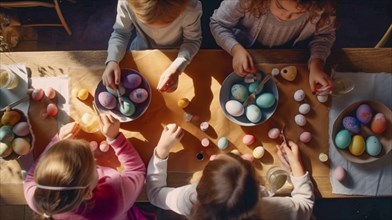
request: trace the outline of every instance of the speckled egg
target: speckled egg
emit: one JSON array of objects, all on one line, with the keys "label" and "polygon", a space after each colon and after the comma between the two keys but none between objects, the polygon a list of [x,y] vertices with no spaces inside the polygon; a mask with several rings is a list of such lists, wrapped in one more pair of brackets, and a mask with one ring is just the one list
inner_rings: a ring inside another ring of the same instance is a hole
[{"label": "speckled egg", "polygon": [[336,180],[340,181],[340,182],[344,180],[346,176],[346,172],[344,168],[340,166],[337,166],[334,171],[334,176],[336,179]]},{"label": "speckled egg", "polygon": [[4,126],[0,127],[0,141],[3,142],[10,143],[14,138],[14,133],[12,132],[12,128],[9,126]]},{"label": "speckled egg", "polygon": [[272,107],[275,103],[276,101],[275,96],[271,93],[264,93],[257,97],[256,102],[257,106],[261,107],[259,108],[264,108],[264,109]]},{"label": "speckled egg", "polygon": [[371,121],[372,117],[372,111],[371,107],[367,104],[362,104],[357,108],[356,113],[356,117],[361,123],[366,124],[367,124]]},{"label": "speckled egg", "polygon": [[134,89],[138,87],[139,87],[142,82],[142,77],[137,74],[129,74],[124,77],[122,81],[124,87],[130,89]]},{"label": "speckled egg", "polygon": [[119,102],[118,104],[118,108],[121,113],[127,116],[132,116],[135,112],[136,108],[134,104],[127,98],[123,98],[123,106],[122,108]]},{"label": "speckled egg", "polygon": [[229,143],[227,138],[225,137],[221,137],[218,141],[217,145],[220,150],[223,150],[227,148]]},{"label": "speckled egg", "polygon": [[108,92],[104,91],[99,93],[98,98],[99,103],[105,108],[108,109],[114,109],[116,106],[116,98],[111,94]]},{"label": "speckled egg", "polygon": [[0,157],[3,158],[7,157],[8,156],[12,153],[12,148],[5,143],[1,142],[0,143]]},{"label": "speckled egg", "polygon": [[245,136],[244,134],[242,141],[245,145],[249,146],[253,144],[256,140],[255,136],[250,134],[246,134]]},{"label": "speckled egg", "polygon": [[353,133],[356,134],[360,132],[360,123],[355,117],[349,116],[345,116],[343,119],[342,123],[344,128]]},{"label": "speckled egg", "polygon": [[268,132],[268,137],[272,139],[277,139],[280,135],[280,130],[277,128],[271,128]]},{"label": "speckled egg", "polygon": [[299,102],[305,99],[305,92],[301,89],[297,90],[294,94],[294,100],[298,102]]},{"label": "speckled egg", "polygon": [[247,88],[244,85],[240,84],[234,84],[231,88],[231,94],[234,99],[239,101],[242,102],[246,100],[246,99],[249,95]]},{"label": "speckled egg", "polygon": [[53,99],[55,98],[57,94],[55,89],[51,87],[47,87],[44,92],[47,98],[48,97],[49,99]]},{"label": "speckled egg", "polygon": [[141,103],[147,100],[149,94],[148,93],[146,89],[142,88],[138,88],[134,90],[133,90],[129,95],[130,100],[134,102],[135,103]]},{"label": "speckled egg", "polygon": [[296,124],[300,126],[305,126],[307,122],[307,121],[304,115],[300,114],[297,114],[294,119]]},{"label": "speckled egg", "polygon": [[[118,97],[117,90],[118,89],[113,89],[108,86],[107,85],[106,89],[109,93],[116,97]],[[125,94],[126,92],[125,88],[123,86],[119,85],[118,88],[119,92],[121,96]]]},{"label": "speckled egg", "polygon": [[349,152],[355,156],[359,156],[363,154],[365,150],[365,143],[364,138],[360,135],[354,135],[351,142],[349,146]]},{"label": "speckled egg", "polygon": [[261,111],[256,105],[252,104],[246,108],[246,115],[247,119],[251,122],[256,123],[260,121],[262,117],[262,113]]},{"label": "speckled egg", "polygon": [[16,138],[12,141],[11,146],[13,150],[13,151],[19,155],[25,155],[29,153],[30,149],[30,144],[26,139],[22,138]]},{"label": "speckled egg", "polygon": [[[248,88],[248,92],[251,93],[253,93],[256,89],[260,82],[260,80],[249,84]],[[259,88],[256,92],[257,95],[261,93],[264,87],[264,84],[263,86]]]},{"label": "speckled egg", "polygon": [[265,152],[265,149],[261,146],[259,146],[254,149],[252,154],[254,158],[258,159],[262,158]]},{"label": "speckled egg", "polygon": [[299,137],[300,141],[304,143],[308,143],[310,142],[312,138],[312,134],[310,132],[304,131],[306,132],[302,132]]},{"label": "speckled egg", "polygon": [[335,144],[338,148],[342,149],[346,149],[349,145],[351,142],[352,136],[351,138],[351,133],[347,130],[344,129],[340,131],[335,135]]},{"label": "speckled egg", "polygon": [[17,123],[12,129],[13,133],[20,137],[25,136],[31,133],[30,132],[30,131],[28,123],[24,121]]},{"label": "speckled egg", "polygon": [[40,88],[36,88],[38,89],[34,89],[31,95],[32,99],[36,101],[40,101],[42,98],[44,94],[44,91]]},{"label": "speckled egg", "polygon": [[365,149],[368,154],[372,156],[377,156],[381,153],[382,147],[381,143],[380,142],[376,136],[369,136],[366,140],[366,145]]},{"label": "speckled egg", "polygon": [[311,108],[309,104],[308,103],[304,103],[300,105],[299,108],[299,113],[303,114],[304,115],[310,112]]},{"label": "speckled egg", "polygon": [[226,111],[231,115],[235,117],[236,117],[240,116],[244,114],[244,109],[242,105],[239,101],[235,100],[230,100],[226,102],[225,107]]},{"label": "speckled egg", "polygon": [[376,134],[381,134],[386,130],[387,126],[387,120],[384,114],[382,113],[377,113],[373,118],[371,122],[371,130]]}]

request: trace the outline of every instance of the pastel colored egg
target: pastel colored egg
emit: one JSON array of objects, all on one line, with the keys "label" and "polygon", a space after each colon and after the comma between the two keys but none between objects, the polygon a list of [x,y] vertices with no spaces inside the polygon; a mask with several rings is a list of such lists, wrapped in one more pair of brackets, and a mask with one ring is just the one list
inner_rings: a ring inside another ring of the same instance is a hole
[{"label": "pastel colored egg", "polygon": [[78,99],[83,101],[87,99],[89,97],[89,93],[87,89],[80,89],[77,93],[77,97]]},{"label": "pastel colored egg", "polygon": [[371,107],[367,104],[362,104],[357,108],[356,113],[356,117],[361,123],[366,124],[367,124],[371,121],[372,117],[372,111]]},{"label": "pastel colored egg", "polygon": [[344,168],[340,166],[337,166],[334,171],[334,176],[336,179],[336,180],[340,181],[340,182],[344,180],[346,176],[346,172]]},{"label": "pastel colored egg", "polygon": [[56,105],[52,103],[48,104],[47,108],[46,113],[48,116],[52,116],[53,117],[57,115],[58,111],[58,109]]},{"label": "pastel colored egg", "polygon": [[14,134],[11,127],[9,126],[3,126],[1,127],[0,128],[0,140],[1,142],[10,143],[14,138]]},{"label": "pastel colored egg", "polygon": [[13,133],[17,135],[18,136],[25,136],[31,133],[30,132],[30,131],[28,123],[24,121],[17,123],[12,129]]},{"label": "pastel colored egg", "polygon": [[359,156],[363,154],[365,150],[365,143],[364,138],[360,135],[354,135],[351,142],[349,146],[349,151],[355,156]]},{"label": "pastel colored egg", "polygon": [[252,104],[246,108],[246,116],[249,121],[253,123],[256,123],[260,121],[262,117],[262,113],[261,111],[256,105]]},{"label": "pastel colored egg", "polygon": [[146,89],[142,88],[138,88],[134,90],[129,94],[129,99],[135,103],[141,103],[147,100],[149,94],[148,93]]},{"label": "pastel colored egg", "polygon": [[261,146],[259,146],[254,149],[252,154],[254,158],[258,159],[262,158],[265,152],[265,149]]},{"label": "pastel colored egg", "polygon": [[294,94],[294,100],[298,102],[299,102],[305,99],[305,92],[301,89],[297,90]]},{"label": "pastel colored egg", "polygon": [[[113,89],[108,86],[107,85],[106,89],[109,93],[116,97],[118,97],[117,89]],[[126,92],[125,88],[121,85],[119,85],[118,88],[118,90],[121,96],[125,94]]]},{"label": "pastel colored egg", "polygon": [[248,146],[253,144],[256,140],[255,136],[250,134],[246,134],[246,136],[245,134],[242,140],[243,143]]},{"label": "pastel colored egg", "polygon": [[259,81],[261,79],[261,75],[258,73],[250,73],[246,75],[245,74],[244,81],[246,83],[252,83],[256,81]]},{"label": "pastel colored egg", "polygon": [[299,138],[301,142],[305,143],[309,143],[310,142],[312,138],[312,134],[309,132],[306,131],[301,133]]},{"label": "pastel colored egg", "polygon": [[253,162],[254,160],[254,158],[252,154],[244,154],[240,156],[245,160],[249,160],[247,161]]},{"label": "pastel colored egg", "polygon": [[308,103],[304,103],[300,105],[299,108],[299,113],[303,114],[304,115],[310,112],[311,108],[309,104]]},{"label": "pastel colored egg", "polygon": [[240,84],[234,84],[231,88],[231,94],[234,99],[241,102],[245,101],[246,99],[249,95],[247,88],[244,85]]},{"label": "pastel colored egg", "polygon": [[300,114],[297,114],[294,119],[296,124],[300,126],[305,126],[307,122],[307,121],[304,115]]},{"label": "pastel colored egg", "polygon": [[342,123],[344,128],[353,133],[356,134],[360,132],[360,123],[355,117],[349,116],[345,116]]},{"label": "pastel colored egg", "polygon": [[116,98],[111,94],[108,92],[104,91],[99,93],[98,98],[99,103],[105,108],[108,109],[114,109],[116,106]]},{"label": "pastel colored egg", "polygon": [[211,161],[215,160],[215,159],[217,155],[215,154],[214,154],[210,156],[209,160]]},{"label": "pastel colored egg", "polygon": [[[251,93],[253,93],[255,91],[261,80],[259,80],[255,82],[249,84],[248,88],[248,92]],[[257,95],[261,93],[264,87],[264,85],[260,87],[256,92]]]},{"label": "pastel colored egg", "polygon": [[34,89],[31,95],[32,99],[36,101],[40,101],[42,98],[44,94],[44,91],[40,88],[36,89]]},{"label": "pastel colored egg", "polygon": [[335,139],[335,144],[338,148],[342,149],[346,149],[350,144],[352,139],[351,134],[348,130],[343,129],[336,134]]},{"label": "pastel colored egg", "polygon": [[381,153],[382,147],[381,143],[380,142],[376,136],[369,136],[366,140],[366,149],[365,149],[368,154],[372,156],[377,156]]},{"label": "pastel colored egg", "polygon": [[16,138],[12,141],[11,145],[14,152],[19,155],[25,155],[29,153],[30,149],[30,144],[26,139],[22,138]]},{"label": "pastel colored egg", "polygon": [[119,102],[118,107],[118,108],[121,113],[127,116],[131,116],[135,113],[136,109],[135,105],[127,98],[123,98],[124,101],[123,104],[122,108]]},{"label": "pastel colored egg", "polygon": [[244,114],[244,109],[242,105],[239,101],[235,100],[230,100],[226,102],[225,107],[226,111],[231,115],[235,117],[236,117],[240,116]]},{"label": "pastel colored egg", "polygon": [[98,143],[95,141],[91,141],[90,143],[89,141],[90,150],[93,151],[97,150],[98,146]]},{"label": "pastel colored egg", "polygon": [[184,109],[185,108],[189,105],[190,102],[189,99],[185,98],[182,98],[177,101],[177,106]]},{"label": "pastel colored egg", "polygon": [[130,89],[134,89],[138,87],[142,82],[142,77],[137,74],[129,74],[124,77],[122,81],[124,87]]},{"label": "pastel colored egg", "polygon": [[377,113],[373,118],[371,122],[371,130],[376,134],[381,134],[386,130],[387,126],[387,120],[384,114],[382,113]]},{"label": "pastel colored egg", "polygon": [[57,95],[56,90],[51,87],[47,87],[44,92],[47,98],[48,97],[50,99],[54,99],[56,96]]},{"label": "pastel colored egg", "polygon": [[277,139],[280,135],[280,130],[277,128],[273,128],[269,130],[268,133],[268,137],[272,139]]},{"label": "pastel colored egg", "polygon": [[276,101],[275,96],[271,93],[264,93],[257,97],[256,102],[257,106],[261,107],[259,108],[264,108],[264,109],[272,107],[275,103]]},{"label": "pastel colored egg", "polygon": [[108,151],[110,146],[106,141],[102,141],[99,146],[99,149],[103,152],[107,152]]},{"label": "pastel colored egg", "polygon": [[320,103],[324,103],[328,101],[328,95],[317,95],[317,99]]},{"label": "pastel colored egg", "polygon": [[204,147],[208,147],[210,143],[210,142],[208,138],[203,138],[201,141],[201,145]]},{"label": "pastel colored egg", "polygon": [[20,121],[22,117],[20,113],[17,111],[10,110],[6,110],[1,118],[1,124],[11,126],[13,126]]},{"label": "pastel colored egg", "polygon": [[0,142],[0,157],[3,158],[7,157],[8,156],[12,153],[12,148],[8,145],[6,143]]},{"label": "pastel colored egg", "polygon": [[273,68],[271,72],[272,76],[276,76],[279,75],[280,71],[278,68]]},{"label": "pastel colored egg", "polygon": [[226,137],[222,137],[218,140],[218,144],[217,145],[220,150],[223,150],[227,148],[228,147],[228,143],[229,143]]},{"label": "pastel colored egg", "polygon": [[231,151],[230,152],[236,155],[241,156],[241,152],[240,154],[239,150],[235,149]]}]

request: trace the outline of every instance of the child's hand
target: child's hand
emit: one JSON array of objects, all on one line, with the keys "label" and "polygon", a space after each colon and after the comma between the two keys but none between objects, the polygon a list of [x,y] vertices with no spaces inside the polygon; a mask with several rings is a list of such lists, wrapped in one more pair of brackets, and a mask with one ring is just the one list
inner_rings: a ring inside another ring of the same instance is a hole
[{"label": "child's hand", "polygon": [[120,124],[119,120],[115,118],[111,115],[102,114],[98,117],[100,117],[99,124],[100,122],[101,131],[104,136],[110,140],[112,140],[116,138],[118,136],[119,132]]},{"label": "child's hand", "polygon": [[277,150],[278,149],[277,153],[279,158],[284,166],[288,169],[292,171],[293,176],[303,176],[305,173],[301,163],[300,154],[299,149],[297,144],[291,141],[288,142],[289,147],[283,142],[280,146],[276,145]]},{"label": "child's hand", "polygon": [[310,73],[309,77],[309,81],[312,93],[319,95],[320,94],[329,94],[334,86],[334,84],[331,78],[324,72],[323,67],[322,61],[318,59],[313,59],[309,64],[309,69]]},{"label": "child's hand", "polygon": [[79,124],[75,122],[72,122],[65,125],[60,128],[59,133],[58,135],[61,140],[70,138],[74,138],[80,130],[80,128]]},{"label": "child's hand", "polygon": [[121,70],[118,63],[114,61],[109,61],[106,67],[102,76],[103,85],[106,86],[108,86],[113,89],[116,89],[120,83],[121,75]]},{"label": "child's hand", "polygon": [[157,89],[161,92],[173,92],[177,89],[178,83],[179,72],[176,67],[172,66],[169,66],[162,74],[158,83]]},{"label": "child's hand", "polygon": [[156,148],[156,152],[158,157],[162,159],[164,159],[168,157],[171,148],[173,147],[180,141],[184,134],[181,127],[180,127],[175,124],[168,124],[164,129],[162,133],[159,141]]},{"label": "child's hand", "polygon": [[233,48],[231,52],[233,57],[232,63],[234,72],[238,75],[242,77],[243,77],[250,73],[255,73],[256,71],[254,67],[253,61],[252,58],[246,49],[239,44],[238,44],[233,47]]}]

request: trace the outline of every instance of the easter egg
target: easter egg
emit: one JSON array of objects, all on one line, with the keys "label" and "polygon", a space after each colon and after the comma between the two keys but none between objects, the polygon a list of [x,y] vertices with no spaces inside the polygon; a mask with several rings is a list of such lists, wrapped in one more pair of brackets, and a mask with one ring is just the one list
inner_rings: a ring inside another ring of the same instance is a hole
[{"label": "easter egg", "polygon": [[245,101],[249,94],[247,89],[244,85],[240,84],[234,84],[231,88],[231,94],[234,99],[241,102]]},{"label": "easter egg", "polygon": [[256,123],[260,121],[262,117],[262,113],[261,111],[256,105],[252,104],[246,108],[246,115],[247,119],[251,122]]},{"label": "easter egg", "polygon": [[36,101],[40,101],[42,98],[44,94],[44,91],[40,88],[36,89],[34,89],[31,95],[32,99]]},{"label": "easter egg", "polygon": [[307,122],[305,117],[301,114],[297,114],[294,119],[296,124],[300,126],[305,126]]},{"label": "easter egg", "polygon": [[269,130],[268,133],[268,137],[272,139],[277,139],[280,135],[280,130],[277,128],[273,128]]},{"label": "easter egg", "polygon": [[387,126],[387,120],[384,114],[382,113],[377,113],[373,118],[371,122],[371,130],[376,134],[381,134],[386,130]]},{"label": "easter egg", "polygon": [[344,180],[346,176],[346,172],[344,168],[340,166],[337,166],[334,171],[334,176],[336,179],[336,180],[340,181],[340,182]]},{"label": "easter egg", "polygon": [[108,151],[110,146],[106,141],[102,141],[99,146],[99,149],[103,152],[107,152]]},{"label": "easter egg", "polygon": [[256,102],[257,106],[259,106],[261,108],[268,108],[272,107],[275,103],[276,100],[274,95],[271,93],[264,93],[257,97]]},{"label": "easter egg", "polygon": [[355,117],[349,116],[347,116],[343,118],[343,127],[349,131],[355,134],[356,134],[360,132],[360,123]]},{"label": "easter egg", "polygon": [[1,142],[10,143],[14,138],[14,133],[12,132],[12,128],[9,126],[4,126],[0,127],[0,140]]},{"label": "easter egg", "polygon": [[225,107],[226,111],[231,115],[235,117],[236,117],[240,116],[244,114],[244,109],[242,105],[239,101],[235,100],[230,100],[226,102]]},{"label": "easter egg", "polygon": [[306,131],[301,133],[299,138],[301,142],[306,143],[310,142],[312,138],[312,134],[309,132]]},{"label": "easter egg", "polygon": [[[253,93],[256,89],[260,82],[260,80],[249,84],[248,88],[248,92],[251,93]],[[260,87],[256,92],[257,95],[260,94],[263,89],[264,85]]]},{"label": "easter egg", "polygon": [[351,136],[350,132],[347,130],[344,129],[340,131],[335,135],[335,144],[338,148],[342,149],[346,149],[350,144],[352,139]]},{"label": "easter egg", "polygon": [[208,147],[210,143],[210,142],[208,138],[203,138],[201,141],[201,145],[204,147]]},{"label": "easter egg", "polygon": [[7,157],[8,156],[12,153],[12,148],[5,143],[1,142],[0,143],[0,157],[3,158]]},{"label": "easter egg", "polygon": [[21,120],[21,114],[19,112],[11,110],[6,110],[1,118],[1,123],[4,125],[13,126]]},{"label": "easter egg", "polygon": [[305,99],[305,92],[301,89],[297,90],[294,94],[294,100],[298,102],[299,102]]},{"label": "easter egg", "polygon": [[230,152],[236,155],[241,156],[241,153],[236,149],[235,149],[231,151]]},{"label": "easter egg", "polygon": [[95,141],[91,141],[90,143],[89,141],[89,146],[91,151],[93,151],[97,150],[98,146],[98,143]]},{"label": "easter egg", "polygon": [[148,99],[148,93],[146,89],[142,88],[138,88],[134,90],[129,94],[129,99],[135,103],[141,103]]},{"label": "easter egg", "polygon": [[367,104],[362,104],[357,108],[356,113],[356,117],[361,123],[366,124],[367,124],[371,121],[372,117],[372,111],[371,107]]},{"label": "easter egg", "polygon": [[80,89],[77,94],[77,98],[80,100],[84,101],[85,100],[89,97],[89,93],[87,89]]},{"label": "easter egg", "polygon": [[252,154],[254,158],[258,159],[262,158],[265,152],[265,149],[261,146],[259,146],[254,149]]},{"label": "easter egg", "polygon": [[243,143],[248,146],[253,144],[254,143],[256,139],[254,135],[248,134],[244,135],[244,136],[242,140]]},{"label": "easter egg", "polygon": [[108,86],[106,88],[107,91],[111,94],[116,97],[118,97],[118,93],[117,90],[118,90],[121,96],[125,94],[126,92],[125,88],[123,86],[119,85],[118,88],[119,89],[113,89]]},{"label": "easter egg", "polygon": [[227,148],[228,147],[228,143],[229,143],[226,137],[221,137],[218,141],[217,145],[220,150],[223,150]]},{"label": "easter egg", "polygon": [[280,74],[280,70],[277,68],[273,68],[271,72],[272,76],[276,76]]},{"label": "easter egg", "polygon": [[116,100],[114,96],[108,92],[104,91],[99,93],[98,98],[99,103],[105,108],[108,109],[114,109],[116,106]]},{"label": "easter egg", "polygon": [[381,143],[380,142],[376,136],[369,136],[366,140],[366,149],[365,149],[368,154],[372,156],[377,156],[381,153],[382,147]]},{"label": "easter egg", "polygon": [[19,155],[25,155],[29,153],[30,149],[30,144],[26,139],[22,138],[15,138],[12,142],[11,144],[13,151]]},{"label": "easter egg", "polygon": [[328,95],[317,95],[317,99],[320,103],[324,103],[328,101]]},{"label": "easter egg", "polygon": [[241,157],[245,160],[247,160],[251,162],[255,161],[254,160],[254,158],[252,154],[243,154]]},{"label": "easter egg", "polygon": [[182,98],[177,101],[177,106],[184,109],[185,108],[189,105],[190,102],[189,99],[185,98]]},{"label": "easter egg", "polygon": [[51,87],[47,87],[44,92],[47,98],[48,97],[50,99],[54,99],[56,96],[56,90]]},{"label": "easter egg", "polygon": [[30,132],[30,131],[28,123],[24,121],[17,123],[12,129],[13,133],[17,135],[18,136],[25,136],[31,133]]},{"label": "easter egg", "polygon": [[365,143],[364,138],[360,135],[354,135],[351,142],[349,146],[349,151],[355,156],[359,156],[363,154],[365,150]]},{"label": "easter egg", "polygon": [[120,103],[118,103],[118,108],[121,113],[127,116],[130,116],[134,114],[136,109],[135,105],[127,98],[123,98],[123,106],[120,105]]},{"label": "easter egg", "polygon": [[308,103],[304,103],[300,105],[299,108],[299,113],[303,114],[304,115],[310,112],[311,108],[309,104]]},{"label": "easter egg", "polygon": [[137,74],[129,74],[124,77],[123,78],[122,82],[124,87],[130,89],[134,89],[138,87],[142,82],[142,77]]}]

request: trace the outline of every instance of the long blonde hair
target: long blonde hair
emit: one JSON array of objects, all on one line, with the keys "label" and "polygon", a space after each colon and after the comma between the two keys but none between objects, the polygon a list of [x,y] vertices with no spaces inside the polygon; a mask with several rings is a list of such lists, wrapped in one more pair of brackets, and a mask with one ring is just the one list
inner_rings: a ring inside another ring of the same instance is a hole
[{"label": "long blonde hair", "polygon": [[128,0],[129,4],[132,8],[137,17],[144,23],[149,24],[157,23],[162,24],[168,24],[175,20],[185,9],[192,0]]},{"label": "long blonde hair", "polygon": [[[35,170],[34,179],[37,185],[60,187],[87,186],[90,184],[95,175],[96,169],[95,160],[87,142],[83,140],[66,139],[58,142],[52,146],[49,150],[47,150],[39,161]],[[37,187],[34,194],[34,201],[37,211],[45,217],[50,219],[52,215],[76,210],[82,203],[89,188],[66,190],[50,190]]]}]

